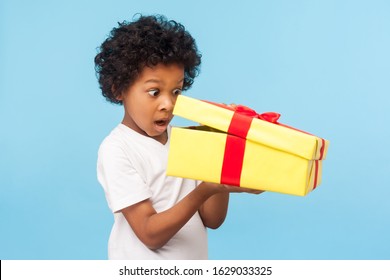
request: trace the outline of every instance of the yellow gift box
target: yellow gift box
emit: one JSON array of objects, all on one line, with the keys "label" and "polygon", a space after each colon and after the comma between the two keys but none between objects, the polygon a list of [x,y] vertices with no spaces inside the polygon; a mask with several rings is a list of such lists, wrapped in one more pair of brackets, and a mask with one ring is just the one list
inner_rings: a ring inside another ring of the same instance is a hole
[{"label": "yellow gift box", "polygon": [[255,189],[295,195],[304,196],[321,184],[322,162],[326,157],[329,141],[277,122],[280,114],[274,113],[257,114],[253,109],[239,105],[235,108],[196,99],[181,95],[177,99],[173,114],[202,124],[201,126],[183,127],[172,127],[167,171],[167,175],[238,186]]}]

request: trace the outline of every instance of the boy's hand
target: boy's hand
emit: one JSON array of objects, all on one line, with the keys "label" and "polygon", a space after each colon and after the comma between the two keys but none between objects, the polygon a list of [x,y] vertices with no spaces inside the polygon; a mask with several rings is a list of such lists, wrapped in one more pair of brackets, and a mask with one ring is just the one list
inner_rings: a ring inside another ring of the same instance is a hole
[{"label": "boy's hand", "polygon": [[234,186],[228,185],[221,185],[225,187],[228,192],[235,193],[247,193],[256,194],[260,194],[264,192],[263,190],[259,190],[248,188]]},{"label": "boy's hand", "polygon": [[213,183],[207,182],[208,183],[204,182],[199,186],[204,187],[209,189],[212,191],[221,193],[225,192],[226,193],[244,193],[259,194],[265,192],[262,190],[258,190],[249,188],[234,186],[230,185]]}]

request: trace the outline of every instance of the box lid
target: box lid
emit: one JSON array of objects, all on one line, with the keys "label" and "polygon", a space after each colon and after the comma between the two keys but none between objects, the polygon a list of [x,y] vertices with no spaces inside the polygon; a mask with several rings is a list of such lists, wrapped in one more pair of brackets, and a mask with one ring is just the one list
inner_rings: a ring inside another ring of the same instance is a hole
[{"label": "box lid", "polygon": [[236,136],[245,138],[249,141],[255,142],[302,157],[309,160],[320,160],[325,159],[329,141],[303,131],[278,123],[276,119],[280,116],[277,113],[253,114],[254,111],[244,106],[239,108],[246,108],[251,111],[233,110],[235,109],[209,102],[196,99],[181,95],[177,99],[173,113],[174,115],[179,116],[222,131]]}]

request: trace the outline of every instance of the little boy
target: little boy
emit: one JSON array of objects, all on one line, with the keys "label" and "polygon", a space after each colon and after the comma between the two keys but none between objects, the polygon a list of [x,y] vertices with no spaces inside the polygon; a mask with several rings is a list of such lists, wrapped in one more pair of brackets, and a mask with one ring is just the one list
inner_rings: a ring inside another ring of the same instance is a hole
[{"label": "little boy", "polygon": [[106,137],[99,148],[97,168],[98,179],[103,187],[109,207],[114,214],[114,222],[109,241],[109,259],[207,259],[207,228],[218,228],[223,222],[226,216],[230,192],[244,192],[259,193],[261,192],[236,187],[165,176],[171,128],[169,124],[177,96],[192,86],[194,78],[198,75],[201,58],[194,40],[181,24],[168,20],[161,16],[142,16],[130,23],[124,22],[112,30],[109,36],[103,43],[95,59],[96,70],[103,96],[110,102],[124,105],[124,116],[122,122]]}]

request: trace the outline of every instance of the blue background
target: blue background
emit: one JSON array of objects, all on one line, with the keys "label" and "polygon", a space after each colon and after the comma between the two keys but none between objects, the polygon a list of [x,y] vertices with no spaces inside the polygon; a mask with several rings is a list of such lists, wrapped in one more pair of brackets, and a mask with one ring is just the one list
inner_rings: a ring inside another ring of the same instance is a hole
[{"label": "blue background", "polygon": [[[98,147],[103,138],[122,118],[122,107],[108,104],[100,94],[94,71],[93,59],[97,48],[118,21],[130,20],[135,13],[162,14],[183,24],[196,39],[203,58],[201,74],[187,94],[193,97],[220,102],[245,104],[259,111],[274,111],[282,113],[281,122],[321,136],[332,141],[324,166],[322,186],[304,198],[272,193],[255,196],[244,194],[232,195],[228,218],[222,227],[209,233],[210,259],[390,259],[390,202],[389,126],[390,116],[390,3],[384,0],[272,1],[95,1],[1,0],[0,5],[0,259],[105,259],[109,234],[113,220],[96,177],[96,160]],[[176,119],[173,124],[182,124],[182,120]]]}]

